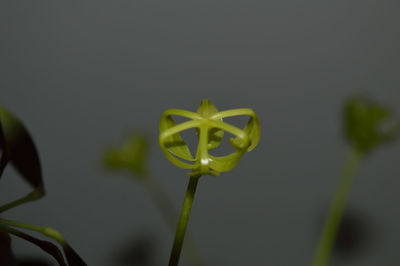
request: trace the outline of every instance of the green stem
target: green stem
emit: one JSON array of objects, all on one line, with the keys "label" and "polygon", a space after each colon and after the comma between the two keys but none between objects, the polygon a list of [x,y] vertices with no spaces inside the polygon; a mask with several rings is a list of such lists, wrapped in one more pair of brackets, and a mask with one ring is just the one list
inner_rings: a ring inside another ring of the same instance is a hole
[{"label": "green stem", "polygon": [[175,220],[177,215],[177,212],[169,197],[165,192],[165,191],[157,181],[156,179],[149,175],[148,174],[144,180],[144,184],[146,188],[149,192],[154,203],[161,213],[169,227],[174,231],[176,224]]},{"label": "green stem", "polygon": [[336,192],[331,203],[330,209],[324,226],[321,234],[316,252],[314,259],[313,266],[323,266],[327,265],[334,243],[335,239],[338,229],[352,184],[355,176],[356,170],[359,164],[361,158],[363,154],[359,151],[354,148],[352,148],[349,153],[343,172],[340,178],[339,183],[337,187]]},{"label": "green stem", "polygon": [[189,218],[197,185],[200,176],[191,176],[189,182],[186,193],[182,208],[180,217],[176,231],[175,237],[171,253],[169,262],[169,266],[177,266],[179,262],[180,254],[182,249],[185,233]]},{"label": "green stem", "polygon": [[[155,204],[161,213],[171,230],[174,231],[176,226],[176,218],[178,214],[174,206],[169,197],[165,192],[165,191],[162,187],[157,181],[154,177],[148,174],[144,180],[144,184],[151,194]],[[184,256],[191,265],[195,266],[199,266],[203,265],[201,259],[196,250],[194,242],[189,232],[186,232],[186,242],[187,248],[184,252]]]},{"label": "green stem", "polygon": [[1,213],[7,210],[23,204],[29,202],[35,201],[43,197],[44,193],[44,190],[42,186],[39,186],[32,192],[21,198],[6,204],[2,206],[0,206],[0,213]]}]

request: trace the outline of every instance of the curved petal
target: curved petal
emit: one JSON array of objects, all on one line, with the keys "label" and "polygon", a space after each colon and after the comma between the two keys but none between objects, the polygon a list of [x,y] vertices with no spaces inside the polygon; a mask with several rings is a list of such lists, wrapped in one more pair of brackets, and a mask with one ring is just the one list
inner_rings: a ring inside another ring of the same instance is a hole
[{"label": "curved petal", "polygon": [[197,113],[189,111],[178,109],[168,109],[162,114],[166,116],[171,115],[173,115],[180,116],[195,120],[196,119],[202,119],[201,115],[200,115]]},{"label": "curved petal", "polygon": [[[260,137],[260,126],[259,121],[257,116],[252,109],[246,108],[237,109],[220,112],[212,117],[216,119],[229,117],[236,116],[246,115],[250,117],[244,129],[243,128],[243,133],[247,135],[250,141],[250,145],[247,149],[247,151],[251,151],[258,144]],[[235,147],[241,148],[247,143],[243,143],[244,138],[243,135],[239,134],[239,131],[233,128],[230,128],[230,132],[236,136],[243,139],[242,140],[238,139],[231,139],[231,144]],[[226,125],[230,125],[225,123],[224,122],[224,126],[228,129]]]},{"label": "curved petal", "polygon": [[210,159],[210,168],[216,171],[220,172],[224,172],[232,170],[238,163],[243,154],[243,152],[237,151],[228,155],[220,157],[209,155]]},{"label": "curved petal", "polygon": [[179,134],[180,131],[193,127],[196,123],[196,121],[190,121],[180,124],[177,126],[173,118],[169,115],[163,115],[160,121],[160,135],[159,139],[160,145],[172,153],[179,157],[188,161],[193,161],[194,159],[190,152],[188,147]]},{"label": "curved petal", "polygon": [[247,151],[250,151],[254,149],[257,145],[259,141],[260,137],[260,126],[258,118],[255,114],[252,116],[251,116],[246,126],[245,125],[244,131],[246,132],[250,139],[250,145],[247,149]]},{"label": "curved petal", "polygon": [[233,147],[237,150],[247,150],[247,149],[250,144],[248,136],[245,131],[242,130],[232,125],[228,124],[224,122],[211,122],[214,127],[222,129],[236,136],[236,138],[230,138],[230,142]]},{"label": "curved petal", "polygon": [[249,108],[237,108],[239,109],[235,109],[223,111],[217,113],[211,116],[210,118],[215,120],[216,119],[222,119],[228,117],[237,116],[242,115],[255,116],[255,114],[253,110]]}]

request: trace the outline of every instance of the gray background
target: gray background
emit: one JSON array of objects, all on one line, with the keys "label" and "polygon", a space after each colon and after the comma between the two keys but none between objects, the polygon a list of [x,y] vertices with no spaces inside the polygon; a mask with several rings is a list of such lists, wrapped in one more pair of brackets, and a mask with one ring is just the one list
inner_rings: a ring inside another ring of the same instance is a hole
[{"label": "gray background", "polygon": [[[235,169],[216,178],[206,176],[200,180],[189,228],[207,265],[310,265],[315,247],[321,211],[330,199],[348,148],[342,137],[340,112],[344,100],[353,93],[361,92],[390,105],[400,114],[399,35],[400,1],[273,1],[118,1],[80,1],[65,3],[57,1],[10,1],[0,3],[0,103],[11,110],[23,120],[33,136],[40,153],[48,195],[42,200],[7,212],[7,218],[58,228],[90,265],[118,265],[115,256],[116,249],[136,239],[150,239],[155,265],[165,265],[169,255],[172,235],[144,188],[128,178],[105,172],[101,164],[101,155],[106,145],[117,144],[131,130],[140,129],[148,132],[153,144],[149,164],[177,206],[181,205],[187,181],[186,172],[169,163],[157,146],[158,122],[163,111],[171,107],[194,110],[203,98],[208,98],[220,109],[251,107],[258,114],[262,128],[261,142],[254,151],[246,155]],[[398,243],[400,235],[398,201],[400,144],[378,150],[362,162],[348,204],[367,214],[377,234],[372,249],[349,260],[337,255],[330,265],[400,265]],[[0,185],[0,201],[8,201],[30,190],[9,167]],[[20,257],[42,253],[39,249],[14,238],[15,253]]]}]

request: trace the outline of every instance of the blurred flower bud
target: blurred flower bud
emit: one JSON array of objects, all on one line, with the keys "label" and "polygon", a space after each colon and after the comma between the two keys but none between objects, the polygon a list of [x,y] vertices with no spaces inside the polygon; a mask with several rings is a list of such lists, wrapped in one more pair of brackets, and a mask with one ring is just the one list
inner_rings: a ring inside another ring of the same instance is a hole
[{"label": "blurred flower bud", "polygon": [[127,138],[121,146],[116,148],[115,147],[107,149],[104,155],[104,163],[107,168],[114,170],[125,170],[130,172],[139,176],[144,176],[147,170],[146,162],[147,158],[148,150],[149,146],[147,138],[144,134],[139,133],[135,133]]},{"label": "blurred flower bud", "polygon": [[360,152],[366,153],[379,146],[382,144],[393,141],[397,136],[399,132],[399,122],[394,119],[392,111],[388,107],[376,103],[369,99],[361,97],[353,98],[348,100],[345,106],[345,133],[348,141]]}]

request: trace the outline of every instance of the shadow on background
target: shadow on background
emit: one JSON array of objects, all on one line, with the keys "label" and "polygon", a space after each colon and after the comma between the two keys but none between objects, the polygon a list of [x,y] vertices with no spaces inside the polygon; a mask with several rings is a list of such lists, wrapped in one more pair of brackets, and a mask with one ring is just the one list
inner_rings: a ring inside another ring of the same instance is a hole
[{"label": "shadow on background", "polygon": [[[338,230],[332,253],[333,256],[344,259],[354,259],[368,253],[376,245],[378,238],[378,226],[372,217],[363,211],[351,207],[346,209],[342,217]],[[320,231],[325,221],[326,215],[319,214],[318,232],[316,232],[316,236],[319,236]]]},{"label": "shadow on background", "polygon": [[157,252],[156,244],[156,240],[152,236],[146,235],[139,235],[126,241],[119,247],[115,251],[112,257],[113,265],[128,266],[155,266],[155,259]]}]

